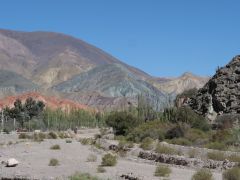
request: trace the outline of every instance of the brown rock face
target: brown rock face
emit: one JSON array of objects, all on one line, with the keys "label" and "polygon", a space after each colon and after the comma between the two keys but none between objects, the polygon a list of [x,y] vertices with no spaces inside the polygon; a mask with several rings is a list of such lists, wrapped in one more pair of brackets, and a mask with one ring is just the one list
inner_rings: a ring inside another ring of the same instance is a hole
[{"label": "brown rock face", "polygon": [[200,89],[195,97],[191,99],[190,105],[195,111],[203,115],[207,116],[210,120],[214,120],[217,115],[226,114],[235,114],[240,113],[240,59],[240,55],[233,58],[226,66],[218,69],[215,74],[208,82],[204,87]]}]

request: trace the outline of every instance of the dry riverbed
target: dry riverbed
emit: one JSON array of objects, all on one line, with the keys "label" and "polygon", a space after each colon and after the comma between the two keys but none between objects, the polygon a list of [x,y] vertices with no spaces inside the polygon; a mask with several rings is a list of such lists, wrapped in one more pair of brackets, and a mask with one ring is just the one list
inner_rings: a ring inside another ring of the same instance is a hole
[{"label": "dry riverbed", "polygon": [[[106,173],[97,173],[97,168],[101,163],[102,156],[107,152],[97,149],[89,145],[82,145],[78,140],[78,138],[85,137],[92,137],[95,133],[87,131],[80,134],[76,138],[72,138],[70,143],[66,143],[66,139],[46,139],[42,142],[36,142],[29,140],[19,140],[17,134],[4,135],[0,134],[0,162],[5,161],[10,158],[15,158],[21,163],[15,167],[5,167],[2,163],[0,166],[0,177],[5,177],[24,176],[31,179],[68,179],[68,177],[76,172],[89,173],[103,179],[110,179],[115,180],[120,179],[121,174],[127,174],[131,173],[143,180],[159,180],[159,177],[154,176],[156,165],[139,160],[135,156],[135,160],[129,160],[132,158],[123,158],[119,157],[117,165],[113,167],[106,167]],[[196,170],[188,168],[175,166],[170,166],[172,171],[169,179],[176,180],[190,180]],[[59,166],[48,166],[49,162],[53,157],[59,161]],[[87,162],[87,159],[91,153],[98,157],[96,162]],[[213,173],[215,180],[221,180],[221,172],[214,171]],[[60,150],[51,150],[50,147],[57,144],[60,146]]]}]

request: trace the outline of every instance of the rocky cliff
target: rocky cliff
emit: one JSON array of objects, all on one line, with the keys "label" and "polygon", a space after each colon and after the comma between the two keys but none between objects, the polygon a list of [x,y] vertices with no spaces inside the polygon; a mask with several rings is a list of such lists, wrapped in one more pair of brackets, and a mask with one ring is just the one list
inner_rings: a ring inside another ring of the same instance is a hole
[{"label": "rocky cliff", "polygon": [[240,113],[240,55],[233,58],[225,67],[218,68],[215,75],[210,79],[204,87],[200,89],[195,97],[190,100],[190,106],[197,112],[203,115],[208,117],[210,120],[214,120],[218,115],[227,114],[236,114]]}]

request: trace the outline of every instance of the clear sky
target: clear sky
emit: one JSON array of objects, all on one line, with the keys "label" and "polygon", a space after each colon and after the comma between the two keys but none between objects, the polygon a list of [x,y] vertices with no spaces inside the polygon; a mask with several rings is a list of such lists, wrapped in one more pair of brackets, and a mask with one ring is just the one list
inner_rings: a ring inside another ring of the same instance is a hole
[{"label": "clear sky", "polygon": [[240,53],[240,15],[239,11],[240,5],[240,0],[200,0],[196,1],[192,0],[0,0],[0,28],[27,31],[37,31],[35,30],[61,32],[74,36],[86,41],[102,49],[116,57],[122,61],[139,68],[152,75],[157,76],[178,76],[187,70],[199,75],[213,75],[217,66],[222,66],[228,62],[232,57]]}]

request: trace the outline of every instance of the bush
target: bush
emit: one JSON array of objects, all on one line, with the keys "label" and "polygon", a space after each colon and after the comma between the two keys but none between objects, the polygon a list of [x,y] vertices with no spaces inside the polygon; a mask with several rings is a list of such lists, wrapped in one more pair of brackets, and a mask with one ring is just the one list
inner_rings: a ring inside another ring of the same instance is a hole
[{"label": "bush", "polygon": [[213,176],[210,170],[206,169],[202,169],[198,171],[193,175],[192,180],[213,180]]},{"label": "bush", "polygon": [[48,138],[51,139],[57,139],[58,138],[57,134],[53,132],[49,132],[48,134]]},{"label": "bush", "polygon": [[79,142],[83,145],[89,145],[93,144],[93,139],[89,138],[83,138],[79,139]]},{"label": "bush", "polygon": [[208,139],[208,134],[201,130],[197,129],[189,129],[186,133],[184,137],[190,141],[194,143],[199,143],[199,141],[202,141],[204,139]]},{"label": "bush", "polygon": [[207,156],[209,160],[210,159],[218,161],[224,161],[226,158],[225,154],[222,152],[208,152]]},{"label": "bush", "polygon": [[167,177],[171,174],[171,170],[168,166],[160,165],[156,167],[155,174],[153,175],[163,177]]},{"label": "bush", "polygon": [[178,152],[173,148],[163,145],[162,145],[159,143],[156,148],[155,151],[157,153],[161,154],[176,155],[180,153]]},{"label": "bush", "polygon": [[179,124],[175,126],[174,126],[172,129],[168,130],[165,136],[165,138],[170,139],[184,137],[185,133],[189,128],[190,127],[186,124]]},{"label": "bush", "polygon": [[124,150],[128,148],[133,148],[134,147],[134,143],[132,141],[120,140],[118,144],[118,148]]},{"label": "bush", "polygon": [[218,142],[212,142],[205,145],[205,147],[209,149],[222,150],[226,150],[226,145],[222,143]]},{"label": "bush", "polygon": [[20,133],[18,137],[20,139],[31,139],[31,136],[25,133]]},{"label": "bush", "polygon": [[91,174],[85,173],[76,173],[68,178],[71,180],[100,180],[100,179],[94,176],[89,175]]},{"label": "bush", "polygon": [[235,167],[233,168],[228,170],[223,173],[223,180],[240,180],[240,168],[239,167]]},{"label": "bush", "polygon": [[117,157],[113,155],[108,153],[109,154],[104,155],[104,157],[102,157],[102,161],[101,165],[104,166],[115,166],[117,163]]},{"label": "bush", "polygon": [[228,159],[228,160],[232,162],[236,162],[240,163],[240,156],[236,154],[232,154],[226,158]]},{"label": "bush", "polygon": [[191,143],[188,139],[184,138],[175,138],[168,141],[172,144],[174,144],[188,146],[192,145],[192,141]]},{"label": "bush", "polygon": [[124,111],[122,112],[114,112],[109,115],[106,120],[106,124],[114,129],[115,135],[127,135],[131,129],[132,129],[138,125],[139,123],[138,118],[132,114],[128,112]]},{"label": "bush", "polygon": [[70,138],[70,137],[67,133],[63,132],[59,132],[58,135],[59,138],[63,139]]},{"label": "bush", "polygon": [[97,160],[97,156],[93,154],[90,154],[87,158],[87,162],[96,162]]},{"label": "bush", "polygon": [[43,141],[46,137],[47,136],[43,133],[34,133],[33,136],[33,140],[37,142],[39,142]]},{"label": "bush", "polygon": [[66,143],[72,143],[72,140],[68,139],[67,138]]},{"label": "bush", "polygon": [[53,150],[60,150],[61,149],[59,145],[56,144],[56,145],[51,146],[50,149]]},{"label": "bush", "polygon": [[59,165],[59,161],[58,160],[53,158],[54,159],[50,159],[49,164],[49,166],[58,166]]},{"label": "bush", "polygon": [[164,123],[158,120],[154,120],[156,121],[150,121],[142,124],[135,128],[128,134],[127,139],[131,141],[137,142],[137,143],[141,142],[144,138],[149,137],[155,140],[158,139],[159,141],[163,141],[164,139],[165,134],[167,130],[168,130],[170,125],[168,123]]},{"label": "bush", "polygon": [[189,158],[196,158],[197,154],[197,150],[193,149],[192,149],[188,151],[188,154]]},{"label": "bush", "polygon": [[146,137],[146,139],[145,137],[140,145],[140,149],[141,148],[144,150],[149,150],[153,149],[153,139],[148,137]]},{"label": "bush", "polygon": [[98,166],[97,171],[99,173],[105,173],[106,171],[107,170],[103,167],[102,166]]}]

